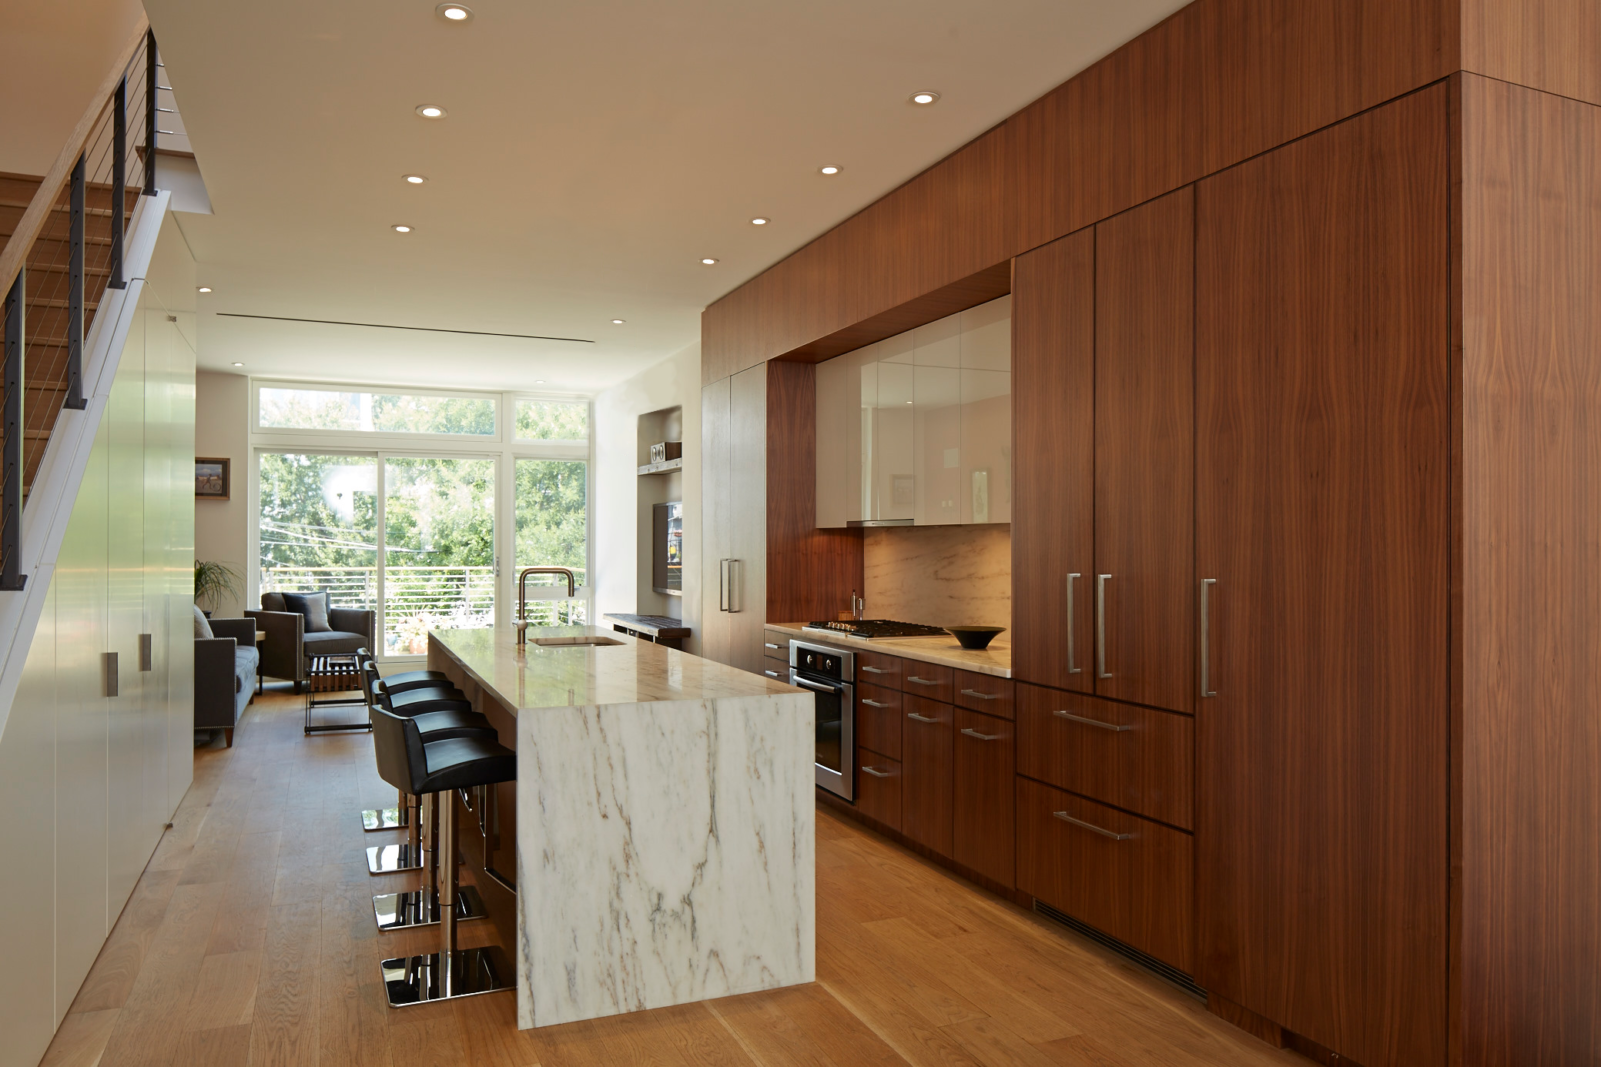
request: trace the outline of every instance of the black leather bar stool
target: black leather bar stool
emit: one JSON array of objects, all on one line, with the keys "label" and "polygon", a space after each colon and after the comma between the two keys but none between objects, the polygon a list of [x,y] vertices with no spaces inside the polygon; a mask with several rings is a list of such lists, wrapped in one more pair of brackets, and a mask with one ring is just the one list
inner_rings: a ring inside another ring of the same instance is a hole
[{"label": "black leather bar stool", "polygon": [[[364,648],[357,651],[358,673],[368,708],[377,705],[392,708],[398,694],[429,692],[435,698],[452,697],[465,702],[465,694],[451,684],[447,676],[441,672],[431,671],[408,672],[385,679],[380,677],[375,660]],[[379,832],[407,828],[411,819],[406,799],[403,795],[395,807],[362,810],[361,815],[364,831]]]},{"label": "black leather bar stool", "polygon": [[456,904],[458,893],[455,792],[516,779],[516,752],[497,743],[474,736],[425,743],[415,721],[379,708],[373,709],[373,734],[379,774],[398,789],[417,795],[439,794],[438,852],[447,859],[439,868],[440,924],[440,950],[436,953],[383,960],[381,967],[391,1008],[512,989],[516,983],[507,955],[497,946],[458,950]]}]

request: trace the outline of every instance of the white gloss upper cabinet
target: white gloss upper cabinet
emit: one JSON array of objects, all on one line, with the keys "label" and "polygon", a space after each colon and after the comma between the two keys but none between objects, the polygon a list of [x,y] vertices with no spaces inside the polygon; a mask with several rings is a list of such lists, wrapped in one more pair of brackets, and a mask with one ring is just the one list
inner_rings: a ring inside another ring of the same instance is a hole
[{"label": "white gloss upper cabinet", "polygon": [[817,370],[817,526],[827,528],[862,522],[890,522],[935,525],[1011,522],[1010,299],[1009,295],[822,363]]}]

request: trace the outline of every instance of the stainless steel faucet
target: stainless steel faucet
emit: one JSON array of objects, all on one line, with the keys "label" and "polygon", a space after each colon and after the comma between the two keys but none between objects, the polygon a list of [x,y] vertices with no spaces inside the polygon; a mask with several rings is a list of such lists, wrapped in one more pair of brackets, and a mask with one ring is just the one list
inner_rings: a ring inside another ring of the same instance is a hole
[{"label": "stainless steel faucet", "polygon": [[567,579],[568,599],[574,598],[576,594],[576,576],[573,569],[565,567],[548,566],[524,568],[519,574],[518,581],[519,604],[516,624],[516,645],[525,647],[527,640],[526,634],[529,624],[526,617],[526,582],[529,575],[544,574],[562,575]]}]

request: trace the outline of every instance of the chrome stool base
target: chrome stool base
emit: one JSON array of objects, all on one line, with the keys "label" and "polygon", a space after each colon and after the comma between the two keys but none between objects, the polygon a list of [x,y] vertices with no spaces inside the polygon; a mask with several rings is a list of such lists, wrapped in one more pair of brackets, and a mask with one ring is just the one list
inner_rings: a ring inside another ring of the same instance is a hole
[{"label": "chrome stool base", "polygon": [[382,960],[381,966],[389,1007],[395,1008],[515,989],[515,976],[503,951],[497,945],[483,948],[464,949],[444,955],[449,967],[447,974],[441,966],[441,953]]},{"label": "chrome stool base", "polygon": [[[373,902],[376,922],[381,932],[435,925],[440,922],[437,890],[416,890],[402,893],[374,895]],[[460,886],[456,903],[456,918],[458,922],[486,918],[488,911],[474,886]]]},{"label": "chrome stool base", "polygon": [[405,808],[390,807],[378,809],[366,809],[360,812],[365,832],[380,832],[408,828],[409,822]]},{"label": "chrome stool base", "polygon": [[396,843],[378,846],[371,846],[366,849],[369,873],[376,876],[388,874],[422,870],[426,864],[427,850],[420,848],[415,848],[409,843]]}]

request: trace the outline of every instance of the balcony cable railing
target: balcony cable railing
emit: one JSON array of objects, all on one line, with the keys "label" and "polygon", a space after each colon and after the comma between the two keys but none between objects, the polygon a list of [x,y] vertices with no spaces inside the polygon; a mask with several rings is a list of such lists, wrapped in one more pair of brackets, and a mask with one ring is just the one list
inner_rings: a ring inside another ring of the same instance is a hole
[{"label": "balcony cable railing", "polygon": [[[84,341],[107,289],[126,289],[124,239],[137,196],[156,194],[156,103],[158,55],[153,35],[143,14],[137,30],[124,47],[44,178],[0,174],[0,225],[7,230],[0,254],[0,292],[4,292],[3,369],[0,373],[0,590],[22,590],[27,577],[19,572],[22,509],[61,410],[86,408],[83,372]],[[127,121],[130,113],[142,117],[142,143],[129,153]]]}]

